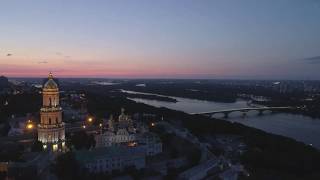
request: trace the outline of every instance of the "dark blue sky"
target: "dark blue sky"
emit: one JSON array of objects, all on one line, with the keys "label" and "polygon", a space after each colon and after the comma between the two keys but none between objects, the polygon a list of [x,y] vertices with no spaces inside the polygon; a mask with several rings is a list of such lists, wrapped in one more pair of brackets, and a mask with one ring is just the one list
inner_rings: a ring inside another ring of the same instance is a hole
[{"label": "dark blue sky", "polygon": [[225,0],[197,1],[179,0],[113,1],[91,0],[8,0],[0,2],[0,73],[9,76],[45,76],[49,70],[60,76],[67,76],[78,77],[82,76],[99,77],[132,77],[215,78],[303,79],[320,79],[320,22],[320,0]]}]

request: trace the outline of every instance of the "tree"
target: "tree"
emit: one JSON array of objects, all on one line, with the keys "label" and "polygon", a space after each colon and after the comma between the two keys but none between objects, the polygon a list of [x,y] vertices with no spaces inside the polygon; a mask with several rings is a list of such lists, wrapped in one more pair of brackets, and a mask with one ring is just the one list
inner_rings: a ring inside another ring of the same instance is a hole
[{"label": "tree", "polygon": [[43,144],[39,141],[37,140],[33,142],[31,149],[32,152],[39,152],[43,151]]},{"label": "tree", "polygon": [[[5,122],[4,123],[0,123],[0,132],[0,136],[7,136],[8,133],[11,127],[10,126],[8,122],[4,120]],[[0,122],[2,121],[0,118]]]},{"label": "tree", "polygon": [[84,131],[78,131],[80,132],[76,132],[75,134],[71,136],[71,145],[73,145],[75,149],[79,150],[82,149],[90,149],[90,148],[95,146],[95,140],[93,135],[89,135]]},{"label": "tree", "polygon": [[59,178],[60,179],[66,180],[69,179],[81,179],[78,177],[81,177],[80,172],[80,166],[77,161],[73,152],[66,152],[68,153],[62,154],[56,158],[54,163],[52,166],[52,170]]}]

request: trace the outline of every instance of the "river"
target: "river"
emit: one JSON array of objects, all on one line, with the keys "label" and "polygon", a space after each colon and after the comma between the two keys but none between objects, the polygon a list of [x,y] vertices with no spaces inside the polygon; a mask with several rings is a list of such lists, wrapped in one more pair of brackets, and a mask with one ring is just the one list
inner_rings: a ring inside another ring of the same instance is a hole
[{"label": "river", "polygon": [[[218,114],[213,117],[223,119],[228,121],[241,123],[248,126],[256,128],[275,134],[281,135],[292,138],[305,143],[306,144],[311,145],[319,149],[320,149],[320,119],[313,119],[307,116],[285,113],[274,113],[266,112],[260,117],[256,111],[249,112],[244,118],[239,112],[230,113],[229,118],[224,118],[222,114]],[[183,111],[187,113],[193,113],[209,111],[222,110],[236,108],[241,108],[248,107],[247,101],[242,100],[238,100],[234,103],[223,103],[184,98],[176,97],[171,97],[176,99],[178,102],[175,103],[162,101],[152,100],[136,98],[129,98],[137,102],[145,103],[146,104],[157,107],[165,107],[171,109]],[[124,92],[131,93],[138,93],[140,92],[126,91]],[[143,94],[150,94],[148,93],[140,93]]]}]

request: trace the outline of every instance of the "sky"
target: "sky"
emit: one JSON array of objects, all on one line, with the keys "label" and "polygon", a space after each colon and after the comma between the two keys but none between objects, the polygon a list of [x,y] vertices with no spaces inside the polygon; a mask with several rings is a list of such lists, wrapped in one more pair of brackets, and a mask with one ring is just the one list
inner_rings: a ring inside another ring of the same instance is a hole
[{"label": "sky", "polygon": [[51,70],[56,77],[90,77],[113,78],[196,78],[269,79],[320,79],[320,0],[185,0],[75,0],[1,0],[0,5],[0,75],[11,77],[46,77]]}]

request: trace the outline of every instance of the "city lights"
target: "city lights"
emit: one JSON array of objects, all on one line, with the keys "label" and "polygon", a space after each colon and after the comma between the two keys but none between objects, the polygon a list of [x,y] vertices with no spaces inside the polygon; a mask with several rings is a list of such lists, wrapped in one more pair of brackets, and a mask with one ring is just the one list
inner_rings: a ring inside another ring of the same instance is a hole
[{"label": "city lights", "polygon": [[134,147],[137,146],[137,143],[135,142],[132,142],[128,143],[129,148],[130,147]]},{"label": "city lights", "polygon": [[28,129],[32,129],[33,127],[33,125],[32,124],[28,124],[27,127]]},{"label": "city lights", "polygon": [[33,122],[30,120],[28,120],[26,126],[27,129],[30,130],[34,128]]},{"label": "city lights", "polygon": [[53,151],[57,151],[58,149],[58,144],[53,144],[52,147]]},{"label": "city lights", "polygon": [[216,0],[122,1],[75,1],[0,0],[0,179],[85,179],[184,179],[188,180],[215,179],[307,179],[320,179],[320,0],[266,0],[220,1]]},{"label": "city lights", "polygon": [[93,118],[91,117],[89,117],[88,120],[89,123],[93,122]]}]

